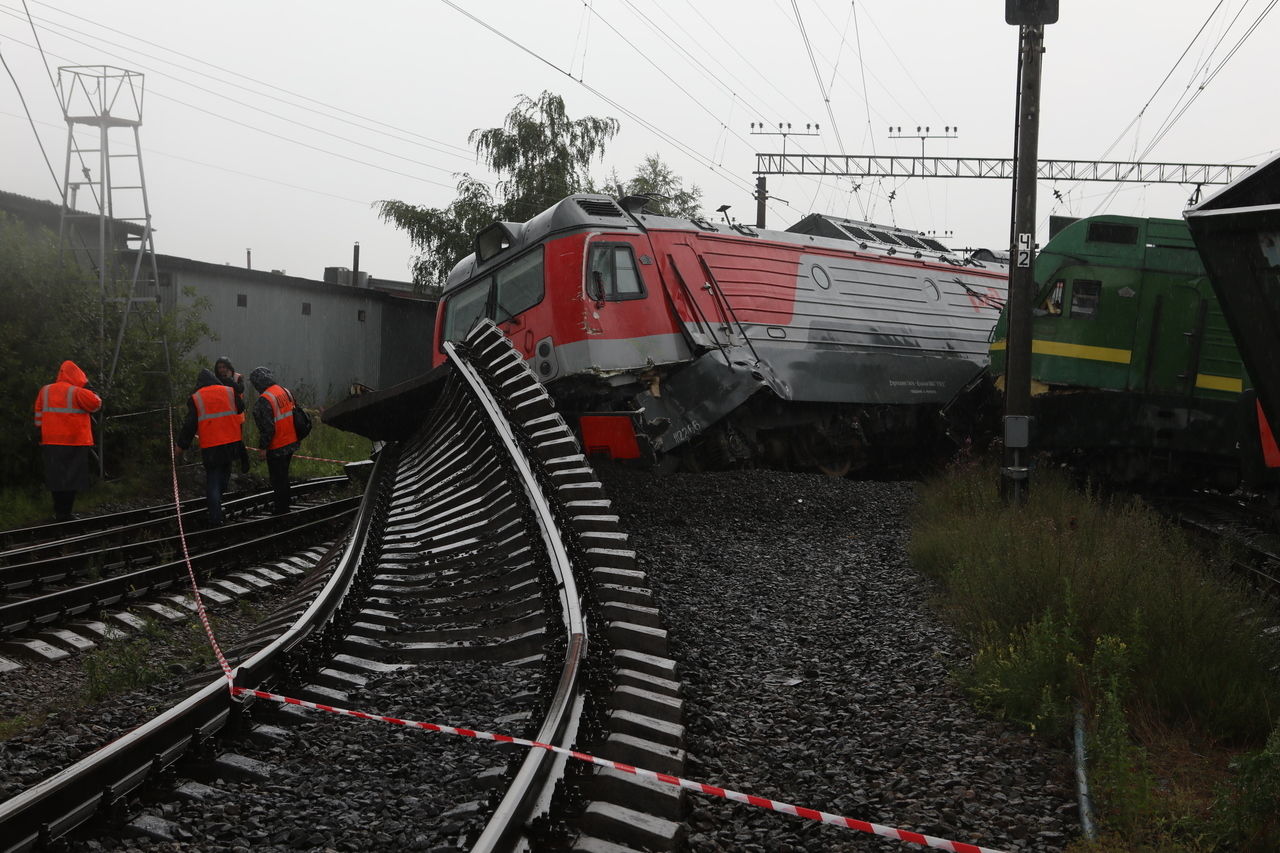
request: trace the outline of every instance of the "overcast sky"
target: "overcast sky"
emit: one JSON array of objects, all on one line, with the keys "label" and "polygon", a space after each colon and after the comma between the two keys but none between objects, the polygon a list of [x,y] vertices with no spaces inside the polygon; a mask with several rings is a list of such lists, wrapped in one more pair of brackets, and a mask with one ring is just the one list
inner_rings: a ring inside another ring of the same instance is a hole
[{"label": "overcast sky", "polygon": [[[466,142],[470,130],[499,125],[520,94],[560,93],[572,116],[614,116],[623,126],[592,173],[628,177],[646,154],[657,153],[702,193],[707,212],[729,203],[731,217],[752,223],[755,152],[779,152],[781,137],[752,135],[751,124],[820,124],[820,136],[790,136],[787,152],[919,155],[916,126],[958,127],[956,138],[925,140],[929,156],[1011,157],[1018,38],[999,0],[497,0],[373,0],[360,4],[330,0],[225,0],[216,4],[107,0],[0,0],[0,51],[15,81],[0,77],[0,189],[55,201],[61,193],[41,154],[37,134],[60,183],[67,151],[66,123],[35,42],[37,34],[50,67],[105,64],[144,73],[146,95],[140,136],[157,251],[210,262],[255,266],[318,279],[326,266],[351,266],[353,242],[361,243],[361,268],[376,277],[407,280],[412,250],[406,237],[375,215],[379,198],[445,207],[460,171],[491,179]],[[1280,15],[1267,15],[1277,0],[1062,0],[1060,21],[1046,29],[1040,158],[1256,164],[1280,147],[1280,112],[1272,105]],[[785,227],[812,210],[935,232],[952,245],[1008,248],[1010,185],[997,180],[863,180],[855,193],[849,180],[771,176],[770,227]],[[1040,182],[1040,240],[1051,213],[1180,217],[1193,186]],[[131,135],[113,130],[112,153],[130,152]],[[912,138],[890,139],[891,125]]]}]

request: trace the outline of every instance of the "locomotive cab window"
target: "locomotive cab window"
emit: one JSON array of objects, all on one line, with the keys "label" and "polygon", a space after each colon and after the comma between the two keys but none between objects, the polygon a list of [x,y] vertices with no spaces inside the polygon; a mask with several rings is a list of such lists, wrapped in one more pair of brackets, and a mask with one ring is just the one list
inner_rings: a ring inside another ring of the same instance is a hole
[{"label": "locomotive cab window", "polygon": [[1091,319],[1097,316],[1102,284],[1100,281],[1075,279],[1072,283],[1071,299],[1069,316],[1074,319]]},{"label": "locomotive cab window", "polygon": [[544,284],[542,251],[540,250],[525,255],[495,273],[496,289],[495,304],[493,318],[497,323],[507,322],[542,301],[544,293]]},{"label": "locomotive cab window", "polygon": [[1038,313],[1038,315],[1060,316],[1063,312],[1063,304],[1065,285],[1065,280],[1057,279],[1047,293]]},{"label": "locomotive cab window", "polygon": [[458,341],[463,339],[475,321],[484,316],[489,294],[489,281],[486,279],[472,284],[452,294],[447,303],[442,341]]},{"label": "locomotive cab window", "polygon": [[507,322],[541,302],[545,293],[543,255],[540,246],[537,251],[527,253],[496,271],[453,292],[448,297],[444,307],[445,315],[441,344],[445,341],[457,341],[463,339],[476,320],[486,316],[498,323]]},{"label": "locomotive cab window", "polygon": [[588,268],[587,293],[590,298],[599,301],[615,301],[644,298],[645,293],[630,246],[615,244],[594,244],[591,249]]}]

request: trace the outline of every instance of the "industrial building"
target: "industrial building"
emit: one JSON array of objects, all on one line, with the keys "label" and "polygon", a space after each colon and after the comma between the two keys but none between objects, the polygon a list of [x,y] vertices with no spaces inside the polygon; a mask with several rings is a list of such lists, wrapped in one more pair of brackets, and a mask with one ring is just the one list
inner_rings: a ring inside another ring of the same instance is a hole
[{"label": "industrial building", "polygon": [[[325,281],[157,254],[158,282],[139,282],[137,297],[155,296],[166,313],[203,299],[208,305],[201,318],[217,337],[199,341],[193,353],[211,366],[215,358],[225,355],[246,375],[256,365],[272,367],[277,379],[308,405],[324,405],[346,397],[353,383],[381,389],[426,372],[430,365],[430,344],[437,302],[414,294],[410,283],[380,279],[334,267],[324,271]],[[0,191],[0,209],[20,220],[58,233],[60,205]]]}]

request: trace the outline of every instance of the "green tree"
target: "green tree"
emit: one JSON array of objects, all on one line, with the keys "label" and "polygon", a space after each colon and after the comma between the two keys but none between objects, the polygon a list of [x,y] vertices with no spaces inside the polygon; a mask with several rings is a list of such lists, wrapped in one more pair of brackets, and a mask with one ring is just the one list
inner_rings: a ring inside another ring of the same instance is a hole
[{"label": "green tree", "polygon": [[[88,374],[92,385],[102,392],[104,381],[98,322],[103,304],[96,279],[68,261],[60,263],[58,238],[47,229],[29,227],[13,217],[0,212],[0,303],[6,307],[0,314],[0,481],[7,487],[35,487],[41,478],[38,444],[32,418],[34,399],[42,386],[55,380],[61,361],[72,359]],[[147,329],[135,320],[126,331],[116,378],[105,405],[106,412],[118,414],[137,411],[166,397],[163,379],[152,372],[160,367],[159,351],[153,342],[161,332],[168,341],[172,369],[177,377],[175,396],[181,398],[189,376],[194,375],[194,363],[187,360],[197,340],[210,332],[201,318],[202,303],[164,318],[164,330]],[[109,437],[115,459],[150,465],[152,444],[168,444],[162,414],[113,420]],[[118,330],[122,303],[112,302],[102,324],[111,336]],[[107,344],[114,349],[114,336]]]},{"label": "green tree", "polygon": [[467,174],[462,174],[457,185],[458,197],[446,208],[426,208],[395,200],[379,201],[381,218],[407,232],[418,253],[413,260],[413,281],[418,292],[439,292],[453,266],[472,251],[473,239],[476,233],[499,217],[498,210],[488,186]]},{"label": "green tree", "polygon": [[632,178],[624,187],[625,195],[651,195],[657,197],[646,205],[646,209],[656,214],[690,219],[701,216],[702,190],[692,183],[688,189],[684,188],[683,181],[656,153],[645,157]]},{"label": "green tree", "polygon": [[501,127],[473,130],[467,140],[474,146],[478,157],[499,176],[495,195],[482,182],[463,174],[458,185],[458,198],[446,208],[426,208],[388,199],[378,203],[380,218],[407,232],[419,255],[414,262],[414,283],[419,292],[441,287],[453,266],[471,251],[471,239],[479,228],[495,219],[525,221],[552,204],[586,186],[590,162],[603,156],[605,146],[621,126],[616,119],[595,117],[569,119],[562,97],[545,90],[537,99],[522,94]]}]

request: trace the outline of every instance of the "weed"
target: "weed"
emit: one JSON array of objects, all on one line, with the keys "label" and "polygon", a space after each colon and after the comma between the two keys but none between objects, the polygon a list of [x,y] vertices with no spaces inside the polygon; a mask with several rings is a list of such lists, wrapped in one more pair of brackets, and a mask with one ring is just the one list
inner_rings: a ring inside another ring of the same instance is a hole
[{"label": "weed", "polygon": [[1237,777],[1220,792],[1215,808],[1214,826],[1220,848],[1244,851],[1272,851],[1280,849],[1280,725],[1271,734],[1262,750],[1244,755],[1232,764]]},{"label": "weed", "polygon": [[[1107,837],[1080,850],[1210,850],[1212,833],[1206,820],[1213,767],[1225,745],[1259,744],[1276,724],[1280,692],[1257,606],[1224,571],[1231,548],[1206,559],[1178,531],[1134,499],[1112,498],[1076,489],[1061,472],[1042,471],[1026,505],[1008,507],[999,499],[994,466],[958,465],[921,489],[910,549],[915,566],[940,581],[942,605],[975,646],[972,666],[958,677],[982,706],[1065,745],[1073,702],[1081,700],[1090,711],[1091,774]],[[1274,735],[1265,750],[1237,767],[1240,788],[1219,805],[1220,820],[1238,831],[1223,844],[1276,845],[1280,811],[1280,736]],[[1209,755],[1188,753],[1182,766],[1169,768],[1160,739],[1135,739],[1135,719],[1145,732],[1173,729],[1208,745]]]},{"label": "weed", "polygon": [[93,702],[154,683],[163,673],[152,664],[152,642],[144,637],[128,640],[115,642],[84,655],[84,670],[86,675],[88,699]]},{"label": "weed", "polygon": [[34,716],[23,714],[11,717],[0,718],[0,742],[6,741],[20,734],[29,729],[34,728],[42,723],[46,715],[42,713]]}]

